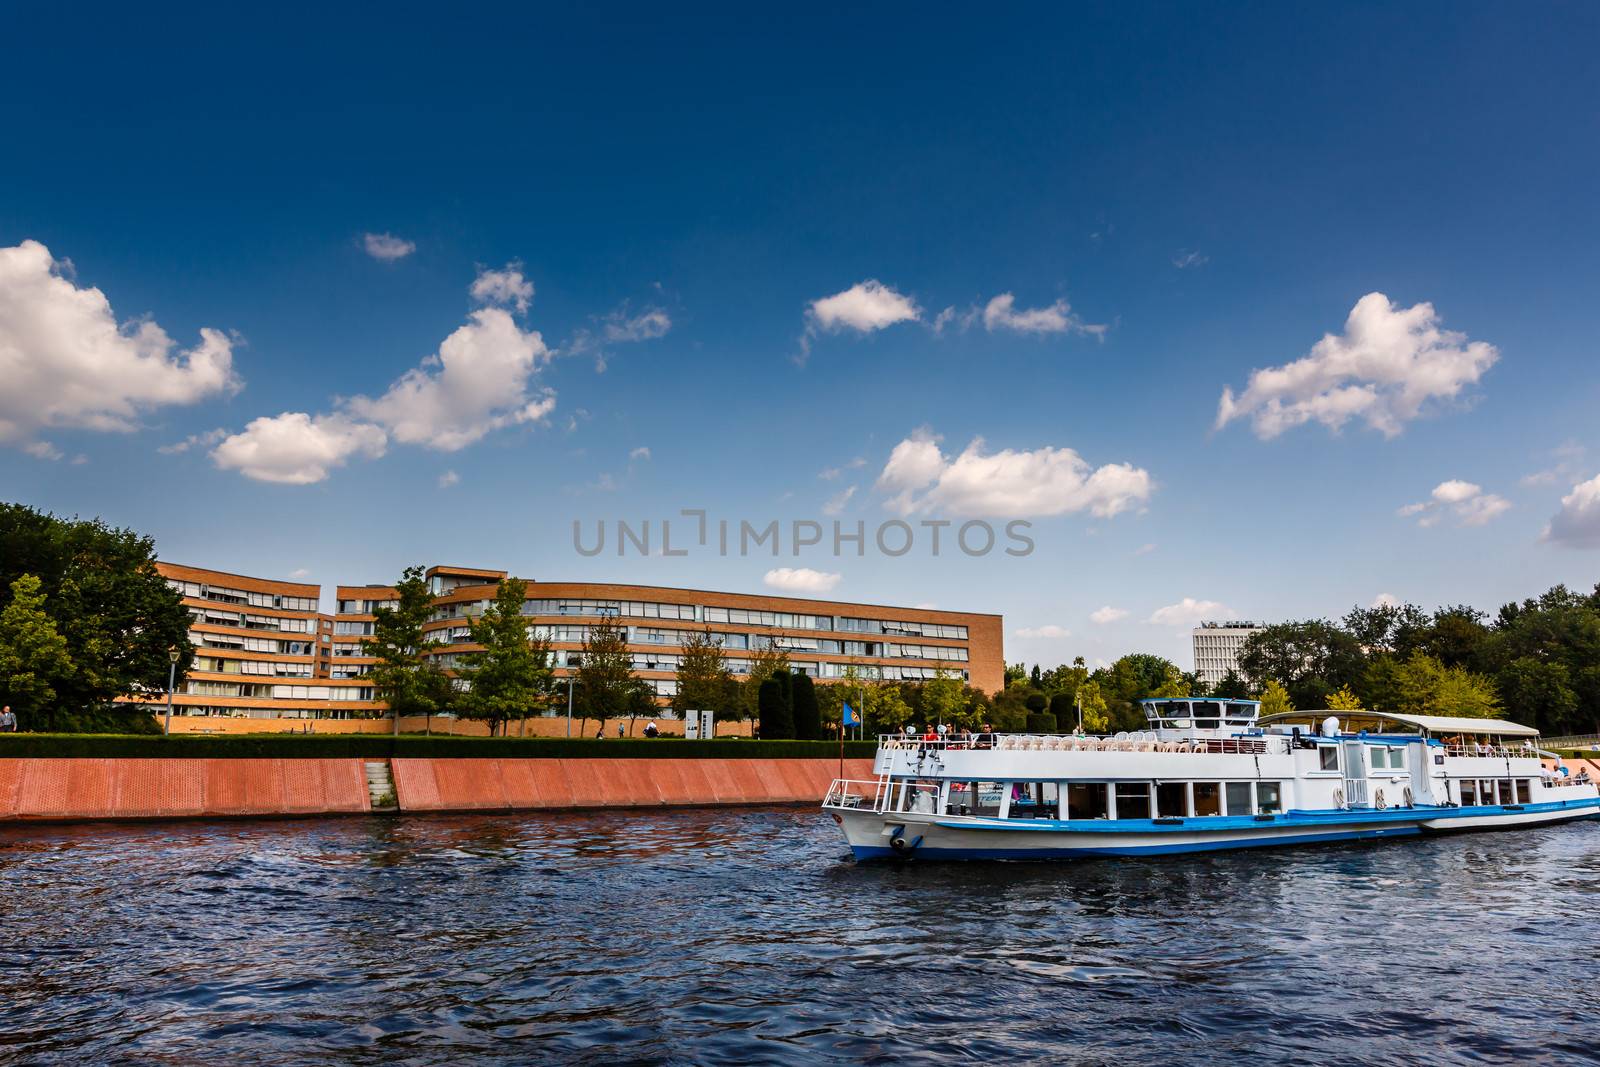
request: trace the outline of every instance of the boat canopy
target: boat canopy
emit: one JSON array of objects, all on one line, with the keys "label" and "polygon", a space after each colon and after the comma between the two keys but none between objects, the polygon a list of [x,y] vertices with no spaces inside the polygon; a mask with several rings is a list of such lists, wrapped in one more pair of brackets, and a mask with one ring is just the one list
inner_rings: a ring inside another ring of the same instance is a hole
[{"label": "boat canopy", "polygon": [[1258,726],[1306,724],[1310,732],[1316,733],[1325,719],[1331,716],[1339,719],[1343,729],[1348,732],[1355,732],[1370,725],[1380,732],[1387,726],[1394,724],[1410,727],[1426,736],[1463,734],[1509,737],[1536,737],[1540,733],[1537,729],[1504,720],[1479,718],[1419,715],[1360,710],[1337,711],[1324,709],[1286,712],[1265,716],[1258,720]]}]

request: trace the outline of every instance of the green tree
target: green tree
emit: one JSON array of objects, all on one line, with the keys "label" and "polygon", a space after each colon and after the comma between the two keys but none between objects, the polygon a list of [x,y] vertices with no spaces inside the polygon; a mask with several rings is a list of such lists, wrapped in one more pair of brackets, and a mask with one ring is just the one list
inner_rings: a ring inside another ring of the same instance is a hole
[{"label": "green tree", "polygon": [[0,504],[0,588],[7,589],[24,573],[36,577],[46,598],[45,610],[65,644],[74,671],[54,681],[56,726],[149,730],[155,725],[146,709],[106,712],[111,701],[133,696],[152,696],[166,689],[170,665],[169,649],[176,647],[181,655],[176,668],[180,677],[189,669],[193,650],[187,635],[190,618],[180,596],[156,570],[154,544],[150,538],[94,520],[66,520],[17,504]]},{"label": "green tree", "polygon": [[373,635],[363,641],[364,653],[377,658],[370,675],[376,695],[389,704],[394,733],[398,734],[400,717],[408,715],[428,715],[440,710],[433,702],[439,691],[437,680],[431,674],[438,669],[427,654],[439,644],[428,639],[423,628],[433,606],[421,566],[406,567],[395,588],[398,596],[390,605],[380,605],[374,611]]},{"label": "green tree", "polygon": [[772,635],[758,635],[751,638],[750,667],[744,681],[742,695],[746,719],[756,719],[758,715],[758,698],[760,686],[766,679],[775,675],[787,674],[790,670],[790,663],[787,651],[781,647]]},{"label": "green tree", "polygon": [[69,684],[75,672],[66,641],[44,609],[46,598],[37,575],[23,574],[11,583],[11,601],[0,613],[0,704],[12,705],[20,729],[50,729],[59,688]]},{"label": "green tree", "polygon": [[462,716],[487,723],[491,737],[513,718],[525,718],[543,711],[550,699],[553,677],[549,642],[530,638],[528,620],[522,611],[526,595],[526,582],[509,577],[499,582],[494,600],[482,614],[469,619],[471,638],[479,650],[466,653],[457,673],[469,686],[457,701]]},{"label": "green tree", "polygon": [[686,718],[692,712],[712,710],[720,720],[726,709],[728,685],[733,676],[728,668],[721,638],[713,638],[709,630],[690,633],[683,641],[676,676],[677,684],[673,705],[681,717]]},{"label": "green tree", "polygon": [[1276,680],[1269,679],[1261,693],[1257,698],[1261,703],[1260,713],[1263,717],[1288,712],[1295,710],[1287,689]]},{"label": "green tree", "polygon": [[965,703],[962,680],[943,666],[935,669],[935,677],[924,684],[921,688],[923,700],[923,713],[938,722],[953,724],[958,722]]},{"label": "green tree", "polygon": [[763,740],[792,739],[795,735],[793,714],[780,679],[781,675],[774,674],[769,676],[760,683],[758,694],[758,715],[760,736]]},{"label": "green tree", "polygon": [[1251,698],[1251,691],[1246,683],[1235,670],[1230,668],[1212,690],[1212,696],[1222,699],[1242,700]]},{"label": "green tree", "polygon": [[576,672],[577,700],[584,723],[591,719],[597,720],[602,733],[608,718],[629,713],[629,709],[636,706],[632,670],[632,661],[622,629],[614,619],[607,617],[589,627],[583,644],[582,661]]},{"label": "green tree", "polygon": [[1349,711],[1362,709],[1362,701],[1346,686],[1342,686],[1328,697],[1326,705],[1329,710]]},{"label": "green tree", "polygon": [[794,725],[795,737],[801,740],[822,740],[823,735],[818,697],[813,679],[808,674],[797,672],[792,675],[792,716]]},{"label": "green tree", "polygon": [[1340,687],[1359,683],[1364,671],[1365,661],[1361,645],[1343,628],[1324,619],[1271,625],[1247,637],[1238,659],[1241,672],[1253,685],[1262,686],[1269,680],[1279,681],[1297,706],[1311,708],[1325,707],[1328,695]]},{"label": "green tree", "polygon": [[1091,734],[1103,734],[1109,731],[1109,719],[1107,715],[1107,704],[1097,681],[1089,679],[1080,687],[1078,695],[1081,702],[1082,725],[1085,732]]},{"label": "green tree", "polygon": [[1401,665],[1399,673],[1400,697],[1399,711],[1414,714],[1490,718],[1500,714],[1498,695],[1492,680],[1459,667],[1447,667],[1434,657],[1417,651]]}]

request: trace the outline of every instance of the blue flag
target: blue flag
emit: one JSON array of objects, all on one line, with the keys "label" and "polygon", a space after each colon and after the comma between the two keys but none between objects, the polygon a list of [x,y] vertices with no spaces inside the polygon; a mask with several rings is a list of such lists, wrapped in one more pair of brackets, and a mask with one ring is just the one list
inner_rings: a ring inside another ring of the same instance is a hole
[{"label": "blue flag", "polygon": [[843,705],[843,724],[846,726],[857,726],[861,725],[861,719],[859,715],[849,703],[845,702]]}]

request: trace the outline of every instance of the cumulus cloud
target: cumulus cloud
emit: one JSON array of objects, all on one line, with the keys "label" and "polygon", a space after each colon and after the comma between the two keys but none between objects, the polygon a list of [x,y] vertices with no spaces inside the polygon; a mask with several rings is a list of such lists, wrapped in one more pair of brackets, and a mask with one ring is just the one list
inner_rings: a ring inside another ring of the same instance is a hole
[{"label": "cumulus cloud", "polygon": [[1074,333],[1103,337],[1108,327],[1104,325],[1087,324],[1074,314],[1065,298],[1047,306],[1030,309],[1016,309],[1014,293],[1006,292],[992,298],[983,309],[982,320],[986,329],[991,332],[1002,330],[1040,335]]},{"label": "cumulus cloud", "polygon": [[1048,624],[1036,627],[1025,627],[1014,630],[1014,635],[1019,638],[1028,639],[1055,639],[1071,637],[1071,632],[1067,629],[1055,624]]},{"label": "cumulus cloud", "polygon": [[1391,593],[1385,592],[1381,592],[1372,601],[1370,607],[1374,609],[1383,608],[1395,608],[1402,606],[1402,601],[1397,597]]},{"label": "cumulus cloud", "polygon": [[524,277],[522,264],[518,261],[513,261],[500,270],[481,270],[469,290],[473,299],[483,304],[514,307],[519,314],[525,314],[529,308],[534,294],[534,286]]},{"label": "cumulus cloud", "polygon": [[386,232],[381,234],[368,232],[363,237],[363,242],[366,253],[374,259],[385,262],[392,262],[412,254],[416,248],[415,243],[398,237]]},{"label": "cumulus cloud", "polygon": [[1106,605],[1090,613],[1090,621],[1097,625],[1105,625],[1126,618],[1130,613],[1125,609]]},{"label": "cumulus cloud", "polygon": [[1209,600],[1198,600],[1185,596],[1181,601],[1158,609],[1152,613],[1147,621],[1154,624],[1178,627],[1192,627],[1206,621],[1236,618],[1236,612],[1220,602]]},{"label": "cumulus cloud", "polygon": [[838,573],[824,572],[808,568],[785,568],[767,570],[763,580],[767,586],[784,592],[818,594],[829,592],[840,582],[842,576]]},{"label": "cumulus cloud", "polygon": [[459,484],[460,478],[457,472],[452,469],[446,471],[439,475],[437,482],[438,488],[443,489],[449,488]]},{"label": "cumulus cloud", "polygon": [[1356,417],[1389,438],[1400,433],[1405,423],[1418,417],[1434,402],[1453,400],[1482,377],[1500,356],[1496,347],[1483,341],[1469,341],[1464,334],[1441,329],[1438,315],[1429,302],[1399,309],[1381,292],[1362,296],[1349,314],[1343,334],[1326,334],[1306,356],[1285,365],[1252,371],[1245,391],[1235,396],[1231,388],[1224,388],[1215,425],[1219,429],[1236,419],[1249,418],[1258,437],[1268,440],[1291,428],[1316,420],[1335,432]]},{"label": "cumulus cloud", "polygon": [[1418,516],[1418,525],[1426,527],[1435,525],[1447,516],[1453,516],[1460,526],[1482,526],[1511,508],[1510,502],[1497,494],[1485,493],[1478,484],[1452,479],[1441,483],[1433,489],[1429,500],[1405,505],[1396,511],[1402,517]]},{"label": "cumulus cloud", "polygon": [[803,363],[809,355],[811,340],[819,333],[833,333],[847,329],[865,335],[905,321],[920,321],[922,310],[913,299],[874,279],[869,279],[833,295],[813,300],[807,307],[805,329],[800,339],[801,350],[796,362]]},{"label": "cumulus cloud", "polygon": [[[287,413],[251,422],[244,432],[223,438],[210,453],[215,464],[259,480],[299,484],[319,481],[351,458],[382,456],[390,440],[446,452],[458,451],[505,427],[544,421],[556,405],[553,391],[538,386],[533,378],[552,356],[538,331],[522,329],[505,307],[479,307],[429,355],[377,397],[355,395],[330,414]],[[519,273],[482,272],[471,288],[479,301],[518,303],[523,292]],[[495,273],[502,276],[485,288],[484,279]]]},{"label": "cumulus cloud", "polygon": [[556,405],[553,392],[532,390],[531,378],[550,356],[538,331],[523,331],[505,309],[481,307],[440,345],[439,351],[401,377],[377,399],[357,395],[346,403],[350,414],[385,427],[397,441],[450,452],[464,448],[496,430],[516,424],[543,421]]},{"label": "cumulus cloud", "polygon": [[1574,548],[1600,548],[1600,474],[1589,480],[1576,484],[1570,492],[1562,498],[1560,509],[1544,530],[1542,540]]},{"label": "cumulus cloud", "polygon": [[1123,463],[1092,467],[1070,448],[1043,447],[1035,450],[987,452],[983,438],[976,438],[954,459],[942,452],[938,437],[923,427],[895,446],[877,482],[877,487],[890,495],[885,507],[900,513],[929,512],[959,516],[997,516],[1021,518],[1064,514],[1086,510],[1099,517],[1109,517],[1147,502],[1155,485],[1148,471]]},{"label": "cumulus cloud", "polygon": [[323,481],[331,469],[341,467],[354,456],[379,457],[385,453],[387,439],[383,429],[336,414],[312,416],[306,413],[295,412],[254,419],[243,432],[227,437],[212,450],[211,457],[217,468],[235,470],[249,478],[272,483],[302,485]]},{"label": "cumulus cloud", "polygon": [[234,393],[240,386],[232,367],[233,340],[219,329],[201,328],[199,344],[180,352],[164,330],[149,318],[119,323],[106,296],[98,288],[78,286],[65,275],[71,270],[40,243],[29,239],[16,246],[0,248],[0,445],[27,446],[48,429],[67,428],[125,432],[136,429],[140,414],[165,406],[192,404],[209,397]]},{"label": "cumulus cloud", "polygon": [[64,458],[64,453],[51,443],[40,440],[24,446],[24,451],[35,458],[47,461],[57,461]]}]

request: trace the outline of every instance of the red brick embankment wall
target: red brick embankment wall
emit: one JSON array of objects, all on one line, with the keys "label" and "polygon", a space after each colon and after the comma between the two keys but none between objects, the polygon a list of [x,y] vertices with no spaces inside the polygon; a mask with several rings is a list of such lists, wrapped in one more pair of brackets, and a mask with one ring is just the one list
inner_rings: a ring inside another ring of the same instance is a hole
[{"label": "red brick embankment wall", "polygon": [[[427,811],[704,806],[820,803],[833,779],[839,776],[839,761],[822,759],[691,759],[651,758],[552,759],[550,758],[396,758],[391,762],[401,810]],[[864,779],[874,778],[870,759],[844,760],[844,777]]]},{"label": "red brick embankment wall", "polygon": [[355,759],[232,759],[0,758],[0,820],[49,819],[114,819],[357,813],[371,810],[362,762]]},{"label": "red brick embankment wall", "polygon": [[[0,758],[0,821],[151,819],[198,817],[258,817],[359,813],[371,811],[363,760],[279,758],[242,759]],[[390,762],[401,811],[472,811],[689,806],[728,806],[819,803],[839,771],[839,761],[826,759],[508,758],[396,758]],[[845,777],[872,779],[871,759],[845,760]]]}]

